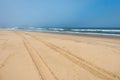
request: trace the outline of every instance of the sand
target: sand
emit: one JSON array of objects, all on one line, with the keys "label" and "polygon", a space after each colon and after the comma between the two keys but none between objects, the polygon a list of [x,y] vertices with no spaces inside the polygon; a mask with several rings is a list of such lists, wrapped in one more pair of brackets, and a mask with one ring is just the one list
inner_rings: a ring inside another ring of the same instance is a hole
[{"label": "sand", "polygon": [[120,38],[97,37],[87,36],[60,34],[44,33],[36,32],[18,31],[0,30],[0,80],[120,80]]}]

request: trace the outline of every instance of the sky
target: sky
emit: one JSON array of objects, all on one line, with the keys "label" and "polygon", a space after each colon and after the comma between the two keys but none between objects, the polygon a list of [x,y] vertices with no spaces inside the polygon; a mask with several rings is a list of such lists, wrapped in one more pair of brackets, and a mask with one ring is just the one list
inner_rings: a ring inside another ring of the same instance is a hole
[{"label": "sky", "polygon": [[81,27],[90,28],[94,27],[96,28],[100,27],[111,28],[111,27],[116,28],[120,28],[120,0],[0,0],[0,27],[7,26],[12,27],[23,26],[27,27],[31,26],[48,27]]}]

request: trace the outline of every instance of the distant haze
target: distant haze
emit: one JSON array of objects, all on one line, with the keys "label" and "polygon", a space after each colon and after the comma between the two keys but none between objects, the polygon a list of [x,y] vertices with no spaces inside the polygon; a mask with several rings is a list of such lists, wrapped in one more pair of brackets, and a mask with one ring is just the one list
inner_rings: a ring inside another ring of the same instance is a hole
[{"label": "distant haze", "polygon": [[111,28],[120,28],[120,0],[0,0],[0,27],[5,27],[3,26],[11,27],[22,26],[27,27],[31,26],[48,27],[80,27],[89,28],[93,27],[96,28],[100,27]]}]

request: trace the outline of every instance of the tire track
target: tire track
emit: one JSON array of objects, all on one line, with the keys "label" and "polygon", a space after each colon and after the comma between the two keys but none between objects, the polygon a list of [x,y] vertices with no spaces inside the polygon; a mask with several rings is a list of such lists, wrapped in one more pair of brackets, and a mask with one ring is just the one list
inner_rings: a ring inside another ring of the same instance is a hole
[{"label": "tire track", "polygon": [[82,58],[78,57],[74,55],[72,55],[74,54],[68,51],[53,44],[44,40],[39,37],[39,38],[34,35],[28,34],[30,33],[25,33],[25,34],[30,36],[35,39],[41,42],[45,45],[57,52],[64,56],[65,57],[70,60],[77,65],[84,68],[84,69],[88,71],[94,75],[105,80],[120,80],[120,76],[113,74],[115,73],[110,72],[98,67],[95,65],[87,61]]},{"label": "tire track", "polygon": [[5,59],[0,65],[0,69],[6,65],[7,63],[12,57],[16,55],[16,53],[12,53],[14,54],[9,54]]},{"label": "tire track", "polygon": [[7,46],[6,47],[8,40],[5,40],[3,44],[1,45],[3,45],[2,50],[6,50],[5,49]]},{"label": "tire track", "polygon": [[[42,70],[42,66],[41,64],[40,61],[38,62],[38,59],[35,59],[39,57],[40,60],[41,60],[42,63],[45,65],[45,67],[47,68],[48,72],[50,72],[50,73],[54,79],[51,80],[60,80],[56,76],[48,66],[40,55],[39,52],[30,44],[26,37],[16,32],[14,32],[18,35],[23,39],[23,42],[26,49],[26,48],[34,64],[34,63],[39,73],[39,74],[40,75],[42,80],[46,80],[49,78],[45,77],[43,70]],[[37,56],[39,56],[37,57]],[[47,78],[47,79],[46,78]]]},{"label": "tire track", "polygon": [[1,50],[0,53],[0,57],[2,54],[4,50],[5,52],[6,47],[7,49],[7,44],[8,40],[5,40],[2,44]]},{"label": "tire track", "polygon": [[[116,45],[114,44],[120,44],[120,42],[114,42],[101,39],[96,39],[94,37],[83,39],[85,38],[84,36],[82,40],[70,39],[72,40],[68,39],[65,39],[61,38],[61,40],[67,40],[77,42],[83,42],[88,44],[97,45],[101,45],[112,48],[118,48],[118,49],[115,49],[119,51],[119,49]],[[89,40],[87,42],[83,40]],[[50,38],[55,38],[53,36]],[[51,36],[46,36],[48,37],[52,36],[50,35]],[[96,40],[91,39],[93,38]],[[102,40],[102,44],[101,42]],[[104,42],[104,43],[103,44],[103,42]],[[110,43],[112,44],[109,44]]]},{"label": "tire track", "polygon": [[[15,53],[11,54],[10,53],[0,65],[0,69],[6,65],[6,64],[9,60],[9,59],[15,55]],[[1,54],[2,53],[1,55],[0,53],[0,56],[3,55],[3,54],[3,50],[4,52],[7,47],[7,44],[8,40],[5,40],[2,45],[3,45],[1,49],[2,51],[0,52]]]}]

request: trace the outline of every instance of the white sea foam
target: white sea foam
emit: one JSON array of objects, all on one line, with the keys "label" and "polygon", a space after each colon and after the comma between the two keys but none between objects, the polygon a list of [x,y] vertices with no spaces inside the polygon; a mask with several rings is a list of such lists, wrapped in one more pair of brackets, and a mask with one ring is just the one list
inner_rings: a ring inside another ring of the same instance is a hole
[{"label": "white sea foam", "polygon": [[92,31],[90,32],[94,31],[98,31],[111,32],[120,32],[120,30],[114,29],[113,30],[109,29],[70,29],[73,31]]},{"label": "white sea foam", "polygon": [[22,30],[31,31],[44,32],[49,32],[62,33],[66,33],[79,34],[84,34],[97,35],[102,35],[115,36],[120,36],[120,29],[81,29],[67,28],[47,28],[43,27],[45,28],[39,27],[30,27],[26,28],[25,26],[25,28],[17,27],[14,27],[10,28],[6,28],[4,29],[11,30]]}]

